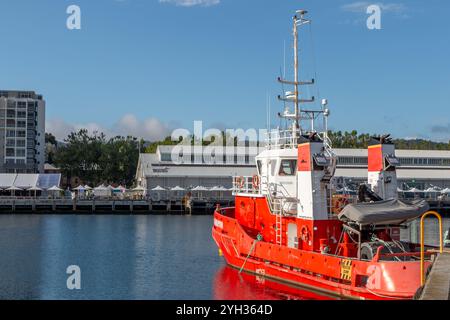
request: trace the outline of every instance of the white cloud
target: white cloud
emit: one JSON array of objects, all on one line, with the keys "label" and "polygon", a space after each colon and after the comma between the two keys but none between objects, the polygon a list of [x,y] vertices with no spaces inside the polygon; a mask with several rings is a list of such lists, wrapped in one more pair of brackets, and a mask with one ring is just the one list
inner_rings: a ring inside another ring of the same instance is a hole
[{"label": "white cloud", "polygon": [[367,8],[371,5],[377,5],[385,12],[391,12],[399,14],[401,14],[408,10],[407,9],[407,8],[404,4],[400,3],[388,3],[376,2],[362,1],[358,1],[352,3],[346,4],[342,6],[341,7],[342,10],[348,12],[359,13],[363,12],[366,13]]},{"label": "white cloud", "polygon": [[184,7],[203,6],[212,6],[220,4],[220,0],[159,0],[160,3],[166,3]]},{"label": "white cloud", "polygon": [[98,132],[102,132],[109,138],[116,136],[126,136],[130,135],[147,140],[152,141],[160,140],[170,135],[171,131],[168,125],[155,118],[149,118],[142,120],[131,114],[127,114],[120,119],[117,123],[110,127],[106,127],[94,122],[82,124],[72,124],[60,119],[51,119],[46,122],[46,132],[52,133],[59,140],[64,140],[72,132],[82,129],[87,129],[89,133]]}]

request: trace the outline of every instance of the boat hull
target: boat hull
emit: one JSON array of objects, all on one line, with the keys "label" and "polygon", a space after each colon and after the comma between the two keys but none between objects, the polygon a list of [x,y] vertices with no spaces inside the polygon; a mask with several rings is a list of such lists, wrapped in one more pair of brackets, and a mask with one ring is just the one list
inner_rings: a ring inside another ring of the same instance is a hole
[{"label": "boat hull", "polygon": [[[234,217],[215,212],[212,235],[220,251],[228,264],[232,267],[245,272],[293,286],[321,292],[342,298],[355,299],[393,300],[400,299],[412,299],[420,286],[420,263],[416,261],[385,261],[373,262],[350,259],[282,246],[267,242],[259,241],[247,233]],[[431,263],[427,262],[426,267]]]}]

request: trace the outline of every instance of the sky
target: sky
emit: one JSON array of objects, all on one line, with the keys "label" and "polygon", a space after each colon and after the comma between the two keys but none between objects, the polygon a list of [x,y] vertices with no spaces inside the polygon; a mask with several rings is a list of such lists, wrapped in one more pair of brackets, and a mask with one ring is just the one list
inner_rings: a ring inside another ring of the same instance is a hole
[{"label": "sky", "polygon": [[[105,132],[109,135],[133,135],[150,140],[162,138],[177,128],[192,129],[194,121],[203,121],[205,128],[231,129],[266,128],[269,96],[272,125],[277,126],[276,113],[284,107],[275,99],[283,90],[275,79],[286,70],[286,78],[292,78],[292,17],[296,9],[306,9],[313,24],[302,29],[300,35],[301,78],[306,79],[317,76],[317,86],[304,88],[304,94],[328,99],[331,112],[330,127],[334,130],[356,130],[366,133],[390,133],[397,138],[422,138],[444,141],[450,141],[450,40],[448,19],[450,4],[448,0],[369,1],[333,0],[118,0],[0,0],[1,9],[0,30],[0,89],[33,90],[44,95],[47,104],[46,129],[62,140],[71,130],[83,128]],[[382,30],[368,30],[366,7],[377,3],[382,9]],[[66,26],[68,5],[78,5],[81,10],[81,30],[69,30]]]}]

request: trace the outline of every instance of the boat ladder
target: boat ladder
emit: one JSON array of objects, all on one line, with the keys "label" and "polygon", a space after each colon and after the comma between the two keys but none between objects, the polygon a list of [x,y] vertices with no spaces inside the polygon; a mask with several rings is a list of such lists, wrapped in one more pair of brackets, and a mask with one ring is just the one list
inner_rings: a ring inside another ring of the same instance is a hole
[{"label": "boat ladder", "polygon": [[276,220],[276,244],[281,245],[282,245],[283,237],[283,210],[282,199],[276,198],[274,199],[273,200],[273,213],[275,214]]}]

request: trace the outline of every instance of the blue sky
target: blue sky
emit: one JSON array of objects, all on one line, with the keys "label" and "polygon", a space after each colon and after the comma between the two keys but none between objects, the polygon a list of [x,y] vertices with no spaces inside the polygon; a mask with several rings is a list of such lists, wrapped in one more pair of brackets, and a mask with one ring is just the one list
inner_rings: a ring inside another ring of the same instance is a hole
[{"label": "blue sky", "polygon": [[[317,73],[317,85],[310,93],[329,99],[332,112],[330,123],[333,129],[378,133],[390,132],[396,137],[419,137],[450,141],[450,43],[448,19],[450,4],[447,0],[370,1],[334,0],[162,0],[0,0],[2,15],[0,22],[0,89],[36,90],[47,99],[47,128],[61,138],[73,128],[85,127],[105,131],[110,134],[129,133],[151,139],[167,134],[173,128],[182,127],[191,128],[194,120],[203,120],[206,126],[222,128],[266,128],[266,95],[271,94],[273,119],[283,106],[275,101],[282,88],[275,82],[283,66],[285,42],[287,53],[287,69],[291,70],[291,17],[297,8],[306,8],[313,22],[311,30],[306,27],[301,35],[302,47],[302,77],[307,78]],[[374,31],[367,30],[365,6],[377,2],[383,9],[382,30]],[[66,8],[72,4],[80,5],[82,14],[82,30],[66,29]]]}]

